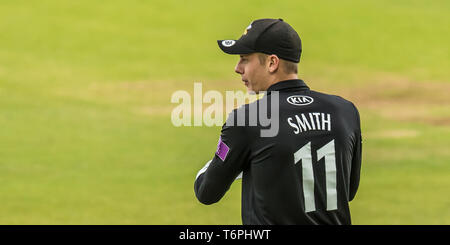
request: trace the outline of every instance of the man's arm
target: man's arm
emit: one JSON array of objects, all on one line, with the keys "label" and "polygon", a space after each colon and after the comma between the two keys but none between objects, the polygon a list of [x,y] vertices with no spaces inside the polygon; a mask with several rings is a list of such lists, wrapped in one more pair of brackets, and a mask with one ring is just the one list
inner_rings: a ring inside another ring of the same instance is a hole
[{"label": "man's arm", "polygon": [[359,113],[356,107],[353,105],[356,113],[357,121],[357,129],[355,133],[355,139],[354,144],[352,161],[350,177],[350,192],[349,201],[353,200],[355,196],[358,189],[360,180],[360,176],[362,157],[362,140],[360,122],[360,118]]},{"label": "man's arm", "polygon": [[222,198],[233,182],[243,170],[249,162],[250,149],[248,135],[247,137],[245,127],[241,126],[228,126],[225,124],[222,128],[221,134],[216,152],[213,159],[206,164],[198,173],[194,184],[194,188],[197,199],[202,203],[208,205],[217,202]]}]

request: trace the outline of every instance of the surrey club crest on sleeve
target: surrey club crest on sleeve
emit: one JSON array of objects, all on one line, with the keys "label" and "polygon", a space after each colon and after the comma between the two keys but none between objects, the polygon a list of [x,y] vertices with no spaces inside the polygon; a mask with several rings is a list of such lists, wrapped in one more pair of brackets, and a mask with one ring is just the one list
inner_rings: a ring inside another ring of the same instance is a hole
[{"label": "surrey club crest on sleeve", "polygon": [[230,148],[223,142],[221,138],[219,138],[219,140],[217,148],[216,154],[222,161],[226,161],[225,160],[228,154]]}]

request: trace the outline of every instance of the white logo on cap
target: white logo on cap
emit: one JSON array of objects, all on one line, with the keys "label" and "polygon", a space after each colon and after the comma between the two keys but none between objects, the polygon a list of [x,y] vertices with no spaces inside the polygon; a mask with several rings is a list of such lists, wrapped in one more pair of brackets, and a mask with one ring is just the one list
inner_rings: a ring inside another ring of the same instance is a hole
[{"label": "white logo on cap", "polygon": [[236,42],[235,40],[223,40],[222,43],[222,45],[226,47],[230,47],[234,45]]},{"label": "white logo on cap", "polygon": [[244,35],[246,35],[251,28],[252,28],[252,24],[250,24],[245,30],[243,34]]}]

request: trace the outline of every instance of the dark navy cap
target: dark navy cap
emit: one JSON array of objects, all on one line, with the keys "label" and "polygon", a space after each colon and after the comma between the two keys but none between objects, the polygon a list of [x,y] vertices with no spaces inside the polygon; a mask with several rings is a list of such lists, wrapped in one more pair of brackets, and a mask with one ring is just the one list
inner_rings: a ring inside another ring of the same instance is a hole
[{"label": "dark navy cap", "polygon": [[295,30],[287,23],[280,19],[259,19],[252,22],[246,29],[243,35],[237,40],[218,40],[218,45],[225,53],[232,54],[246,54],[258,52],[264,53],[269,55],[274,54],[278,56],[279,58],[298,63],[300,59],[302,49],[301,44],[301,39]]}]

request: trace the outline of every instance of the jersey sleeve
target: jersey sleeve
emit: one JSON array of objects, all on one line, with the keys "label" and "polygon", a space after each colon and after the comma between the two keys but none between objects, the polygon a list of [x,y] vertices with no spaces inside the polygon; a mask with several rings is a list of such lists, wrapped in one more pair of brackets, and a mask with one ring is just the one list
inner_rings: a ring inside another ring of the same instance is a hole
[{"label": "jersey sleeve", "polygon": [[[249,162],[250,148],[249,143],[249,139],[247,135],[246,127],[230,125],[229,121],[231,117],[229,117],[224,125],[223,125],[217,148],[213,158],[199,171],[195,179],[194,188],[197,199],[202,203],[208,205],[217,202],[222,198],[233,182],[240,174]],[[236,115],[236,109],[231,113]]]},{"label": "jersey sleeve", "polygon": [[360,176],[362,157],[362,139],[360,123],[360,118],[359,113],[356,107],[353,105],[356,114],[357,120],[357,127],[355,131],[355,137],[352,160],[350,178],[350,192],[349,201],[353,200],[355,196],[358,189],[360,180]]}]

